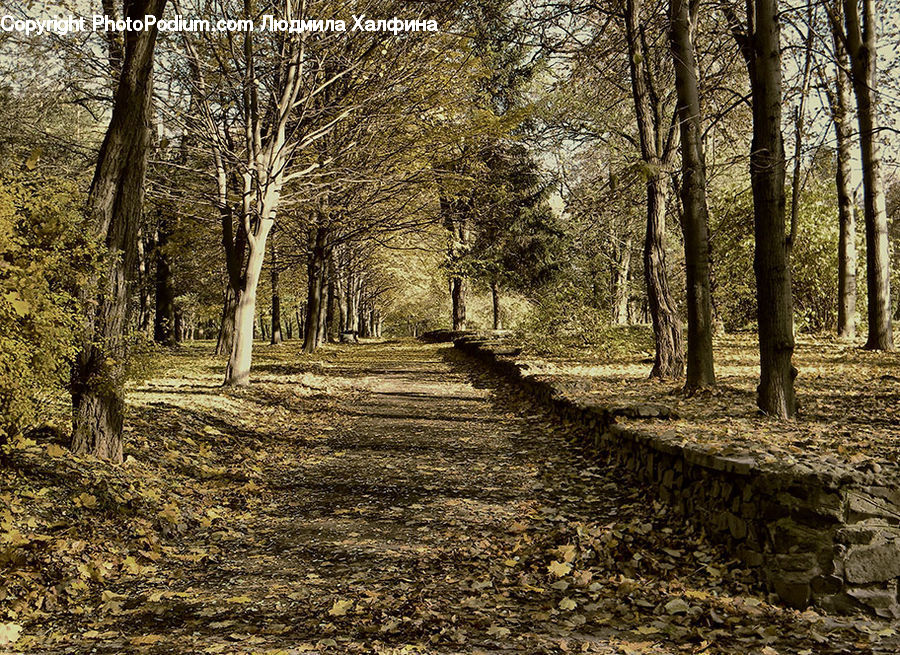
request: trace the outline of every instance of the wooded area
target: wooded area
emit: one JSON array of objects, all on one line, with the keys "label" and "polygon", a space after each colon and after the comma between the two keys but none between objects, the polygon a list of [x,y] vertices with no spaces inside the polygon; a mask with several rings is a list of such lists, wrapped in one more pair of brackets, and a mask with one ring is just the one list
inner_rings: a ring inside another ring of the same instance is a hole
[{"label": "wooded area", "polygon": [[[605,415],[655,420],[640,429],[726,453],[749,448],[761,462],[811,456],[887,477],[856,482],[892,490],[900,374],[892,323],[900,313],[900,148],[900,7],[895,0],[337,0],[56,0],[38,3],[0,0],[0,499],[0,648],[17,642],[24,652],[82,652],[92,641],[54,640],[33,626],[52,616],[58,631],[85,633],[70,608],[122,621],[120,586],[176,556],[209,566],[217,557],[199,552],[220,519],[224,553],[237,521],[275,521],[291,502],[274,484],[309,484],[304,475],[324,475],[340,497],[358,498],[337,475],[347,435],[369,428],[404,445],[395,465],[404,477],[425,466],[405,449],[456,448],[431,421],[452,421],[456,410],[432,380],[452,379],[482,447],[513,457],[477,402],[489,402],[517,434],[540,403],[490,385],[445,347],[413,345],[424,333],[502,343],[499,353],[563,383],[583,403],[603,404]],[[311,616],[293,642],[328,652],[372,652],[373,643],[467,653],[500,646],[523,652],[689,652],[840,652],[838,644],[864,640],[834,623],[834,651],[816,643],[814,621],[781,614],[772,639],[798,631],[800,642],[720,641],[723,622],[671,607],[668,595],[644,601],[667,626],[643,621],[646,650],[626,650],[605,630],[632,620],[605,606],[598,586],[587,614],[570,626],[562,601],[520,644],[494,613],[479,628],[406,626],[393,641],[386,614],[342,645]],[[791,605],[900,618],[898,598],[872,601],[875,579],[856,580],[817,551],[816,580],[830,575],[851,601],[828,605],[816,582],[804,578],[800,597],[779,587],[764,601]],[[565,581],[587,593],[592,580],[664,580],[665,595],[678,592],[684,561],[652,571],[611,558],[591,574],[562,552],[550,566],[537,564],[515,584],[531,588]],[[178,648],[99,624],[86,630],[118,644],[154,652],[255,652],[250,647],[182,641]],[[694,600],[763,592],[750,572],[701,583]],[[891,554],[881,582],[900,577],[900,535],[877,533]],[[325,457],[308,442],[332,423],[341,426]],[[613,476],[600,482],[610,521],[621,498]],[[757,633],[743,600],[736,611],[737,640]],[[207,506],[164,480],[170,463],[173,480],[220,499]],[[135,29],[92,29],[91,15],[142,25]],[[562,459],[555,464],[590,498],[590,482]],[[464,485],[502,488],[484,466]],[[374,597],[327,611],[326,622],[375,602]],[[518,549],[480,526],[509,563]],[[496,503],[497,520],[519,525],[525,515]],[[83,31],[46,22],[61,16],[87,17]],[[867,623],[866,646],[876,649],[886,627]],[[118,546],[100,545],[120,523],[128,534]],[[397,478],[385,506],[408,503]],[[599,641],[558,642],[593,627]],[[894,530],[896,519],[859,511],[866,519]],[[533,557],[542,538],[517,528]],[[359,487],[375,483],[360,453]],[[598,526],[592,548],[616,550]],[[541,486],[555,504],[577,494]],[[429,397],[420,417],[402,413]],[[660,522],[667,509],[630,524]],[[565,429],[547,415],[549,435]],[[292,653],[285,641],[264,646]],[[95,527],[90,513],[107,512]]]}]

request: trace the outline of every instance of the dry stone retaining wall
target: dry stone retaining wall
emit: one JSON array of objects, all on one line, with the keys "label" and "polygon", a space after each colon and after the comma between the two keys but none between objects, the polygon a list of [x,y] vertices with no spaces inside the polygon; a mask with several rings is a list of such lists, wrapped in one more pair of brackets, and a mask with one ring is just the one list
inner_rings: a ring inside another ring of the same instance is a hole
[{"label": "dry stone retaining wall", "polygon": [[660,417],[667,409],[651,405],[616,409],[579,400],[570,383],[527,373],[527,365],[515,360],[519,348],[475,335],[456,337],[454,346],[492,368],[496,373],[523,387],[568,420],[579,423],[597,451],[655,487],[659,499],[669,503],[687,518],[705,528],[710,537],[727,544],[738,558],[758,571],[764,584],[791,607],[804,608],[811,604],[832,612],[865,611],[886,617],[899,618],[898,585],[900,574],[900,481],[896,466],[871,463],[862,469],[836,460],[812,456],[788,463],[756,454],[723,455],[675,436],[658,436],[616,423],[618,414],[639,418]]}]

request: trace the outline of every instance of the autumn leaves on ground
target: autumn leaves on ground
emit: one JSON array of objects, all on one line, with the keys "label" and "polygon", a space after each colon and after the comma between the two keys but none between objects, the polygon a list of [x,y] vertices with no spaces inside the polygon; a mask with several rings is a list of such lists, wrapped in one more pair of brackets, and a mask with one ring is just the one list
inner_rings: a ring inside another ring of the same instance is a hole
[{"label": "autumn leaves on ground", "polygon": [[154,364],[155,375],[131,390],[126,461],[120,468],[65,453],[53,436],[17,442],[3,453],[0,520],[1,638],[13,653],[700,653],[802,653],[893,652],[890,628],[874,622],[835,619],[771,605],[744,569],[615,472],[579,453],[564,429],[448,348],[403,341],[325,348],[313,357],[301,357],[294,344],[261,350],[257,383],[248,389],[230,390],[218,386],[219,366],[208,343],[184,346]]}]

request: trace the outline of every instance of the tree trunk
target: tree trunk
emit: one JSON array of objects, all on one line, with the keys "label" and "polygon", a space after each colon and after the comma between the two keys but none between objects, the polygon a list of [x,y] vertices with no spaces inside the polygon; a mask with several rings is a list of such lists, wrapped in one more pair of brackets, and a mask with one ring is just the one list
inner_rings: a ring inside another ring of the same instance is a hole
[{"label": "tree trunk", "polygon": [[664,243],[666,204],[667,191],[662,179],[657,176],[647,181],[647,228],[644,252],[644,264],[650,316],[655,338],[655,355],[650,377],[667,378],[680,377],[684,372],[683,338],[681,324],[669,290]]},{"label": "tree trunk", "polygon": [[320,304],[322,296],[322,288],[325,283],[325,269],[327,265],[327,230],[323,228],[315,228],[312,232],[310,238],[310,247],[307,265],[308,291],[306,309],[306,317],[304,323],[304,352],[312,353],[320,346],[319,335],[319,317],[321,313]]},{"label": "tree trunk", "polygon": [[273,233],[271,243],[271,291],[272,295],[271,322],[271,338],[270,343],[274,345],[282,343],[281,306],[279,291],[279,273],[277,255],[277,248],[275,242]]},{"label": "tree trunk", "polygon": [[702,149],[699,94],[692,36],[696,8],[689,6],[689,0],[670,0],[671,42],[676,80],[681,139],[682,163],[681,197],[683,212],[682,228],[685,248],[688,336],[686,391],[692,392],[715,384],[712,339],[713,330],[710,287],[708,218],[705,165]]},{"label": "tree trunk", "polygon": [[628,234],[621,245],[618,257],[615,263],[614,282],[613,325],[626,325],[629,321],[628,311],[629,295],[629,281],[632,250],[632,235]]},{"label": "tree trunk", "polygon": [[139,291],[139,309],[138,326],[139,332],[150,335],[152,326],[151,292],[152,266],[150,253],[154,247],[149,239],[144,238],[139,232],[137,245],[138,251]]},{"label": "tree trunk", "polygon": [[318,340],[320,344],[327,343],[328,331],[328,315],[329,297],[328,268],[327,263],[324,269],[325,278],[321,287],[319,305],[319,327]]},{"label": "tree trunk", "polygon": [[[83,327],[72,371],[73,429],[71,447],[77,454],[87,454],[115,462],[121,462],[123,449],[124,393],[126,348],[124,336],[128,312],[128,303],[137,250],[137,232],[142,210],[144,182],[150,138],[153,58],[158,29],[125,32],[125,53],[115,95],[111,120],[101,147],[88,199],[88,208],[93,236],[106,247],[109,258],[107,270],[81,292],[85,310]],[[133,0],[125,4],[128,18],[143,21],[146,15],[162,16],[166,0]]]},{"label": "tree trunk", "polygon": [[174,330],[173,331],[175,344],[185,341],[186,327],[183,311],[176,303],[174,308],[173,317]]},{"label": "tree trunk", "polygon": [[493,315],[493,330],[503,330],[502,323],[500,303],[500,299],[499,286],[497,282],[492,282],[491,286]]},{"label": "tree trunk", "polygon": [[461,331],[466,329],[466,291],[467,286],[465,278],[461,277],[452,277],[451,282],[452,318],[452,329],[455,331]]},{"label": "tree trunk", "polygon": [[[838,30],[833,24],[832,39],[837,61],[835,68],[836,77],[833,91],[829,90],[827,94],[833,118],[837,148],[836,186],[838,204],[839,234],[838,321],[837,330],[839,339],[853,340],[856,336],[856,311],[857,289],[856,271],[857,265],[855,212],[852,194],[850,190],[852,165],[852,147],[853,133],[849,115],[851,83],[843,67],[847,64],[847,54]],[[840,11],[840,2],[835,2],[835,7]]]},{"label": "tree trunk", "polygon": [[249,384],[256,310],[257,293],[265,252],[266,237],[272,224],[270,220],[263,218],[255,236],[248,243],[248,257],[243,289],[236,307],[232,346],[225,376],[225,386],[245,386]]},{"label": "tree trunk", "polygon": [[625,22],[633,100],[638,128],[641,153],[645,166],[647,197],[647,227],[644,246],[644,266],[649,308],[654,332],[656,353],[650,377],[666,378],[682,376],[684,369],[683,339],[680,322],[669,290],[664,245],[667,188],[663,181],[663,174],[673,147],[673,139],[663,137],[664,126],[660,124],[660,113],[651,109],[651,97],[656,92],[649,84],[653,77],[640,31],[640,0],[625,0]]},{"label": "tree trunk", "polygon": [[327,304],[326,308],[325,331],[326,341],[330,343],[335,343],[340,337],[340,325],[337,326],[337,337],[335,334],[335,307],[337,300],[337,296],[335,279],[333,258],[331,258],[328,269]]},{"label": "tree trunk", "polygon": [[789,245],[785,232],[785,162],[781,126],[782,84],[778,0],[755,0],[756,27],[747,50],[753,105],[753,137],[750,163],[754,210],[755,249],[754,268],[757,283],[758,323],[761,377],[758,389],[758,406],[766,414],[781,418],[793,417],[796,413],[794,382],[796,372],[791,363],[794,347],[791,282],[788,254]]},{"label": "tree trunk", "polygon": [[154,322],[154,341],[165,346],[172,346],[176,343],[175,320],[175,293],[169,253],[167,247],[170,235],[170,229],[168,219],[159,215],[156,237],[155,313]]},{"label": "tree trunk", "polygon": [[235,314],[237,306],[236,291],[232,286],[228,285],[225,290],[225,295],[223,303],[223,310],[215,350],[215,355],[224,355],[228,353],[233,339]]},{"label": "tree trunk", "polygon": [[844,13],[848,51],[850,56],[853,87],[856,95],[864,195],[864,205],[868,307],[868,336],[865,348],[877,350],[893,350],[890,280],[890,258],[884,192],[882,178],[876,102],[877,31],[874,0],[863,0],[863,13],[864,23],[861,27],[857,0],[844,0]]}]

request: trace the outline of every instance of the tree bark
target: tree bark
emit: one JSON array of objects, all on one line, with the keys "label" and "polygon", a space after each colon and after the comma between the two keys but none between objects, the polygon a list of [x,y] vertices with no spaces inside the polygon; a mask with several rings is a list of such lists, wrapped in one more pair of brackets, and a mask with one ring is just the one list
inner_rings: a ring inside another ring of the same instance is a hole
[{"label": "tree bark", "polygon": [[[839,235],[838,270],[838,292],[839,296],[837,333],[840,339],[851,340],[856,338],[857,264],[855,212],[852,194],[850,190],[852,163],[852,147],[853,133],[849,114],[851,82],[844,68],[847,64],[847,53],[837,27],[832,25],[832,38],[836,59],[834,87],[827,94],[833,118],[837,148],[836,185],[838,205]],[[839,21],[842,12],[839,0],[835,5]]]},{"label": "tree bark", "polygon": [[267,217],[261,217],[256,236],[248,241],[248,256],[243,285],[235,312],[234,330],[230,355],[225,374],[225,385],[234,386],[244,386],[249,384],[258,286],[264,259],[266,239],[273,222]]},{"label": "tree bark", "polygon": [[629,314],[628,307],[630,294],[629,285],[632,251],[632,235],[628,234],[620,245],[618,256],[615,262],[613,293],[614,293],[613,316],[613,324],[618,326],[627,325],[629,321]]},{"label": "tree bark", "polygon": [[501,313],[499,285],[495,280],[491,285],[493,317],[493,330],[503,330]]},{"label": "tree bark", "polygon": [[307,265],[308,289],[306,313],[306,318],[304,322],[304,352],[312,353],[320,346],[319,335],[320,331],[319,320],[321,312],[320,305],[322,297],[322,288],[325,283],[325,268],[327,264],[327,243],[328,235],[326,229],[319,227],[312,230],[310,237],[310,247]]},{"label": "tree bark", "polygon": [[166,247],[169,241],[170,233],[169,223],[167,217],[159,216],[156,237],[156,247],[155,258],[156,262],[155,293],[154,341],[165,346],[172,346],[176,343],[175,320],[175,292],[174,288],[170,254]]},{"label": "tree bark", "polygon": [[666,378],[682,376],[684,369],[683,339],[680,322],[669,290],[664,242],[667,191],[662,176],[673,148],[671,137],[663,138],[664,127],[659,124],[659,112],[652,111],[647,79],[651,78],[646,69],[649,65],[640,32],[640,0],[626,0],[625,19],[632,90],[642,158],[645,166],[647,198],[647,225],[644,247],[644,265],[648,299],[655,340],[655,355],[650,377]]},{"label": "tree bark", "polygon": [[755,26],[745,51],[751,84],[753,112],[753,136],[750,162],[754,212],[755,247],[754,268],[757,285],[757,308],[761,374],[757,403],[763,413],[780,418],[793,417],[796,413],[794,379],[797,373],[791,362],[794,346],[789,245],[785,230],[785,162],[781,122],[782,88],[778,0],[754,0]]},{"label": "tree bark", "polygon": [[865,348],[876,350],[893,350],[890,280],[890,259],[886,210],[881,168],[881,158],[878,140],[878,128],[876,91],[877,33],[874,0],[863,0],[863,22],[861,26],[857,0],[843,0],[847,50],[850,56],[852,84],[856,95],[864,195],[864,212],[866,243],[866,263],[868,303],[868,335]]},{"label": "tree bark", "polygon": [[230,346],[233,339],[235,310],[237,306],[236,291],[231,285],[227,285],[225,289],[222,316],[220,323],[215,351],[215,355],[223,355],[229,352]]},{"label": "tree bark", "polygon": [[152,319],[151,298],[151,280],[153,276],[151,258],[150,253],[154,247],[150,239],[144,238],[139,232],[137,245],[138,251],[139,289],[139,306],[138,327],[139,331],[147,335],[151,334]]},{"label": "tree bark", "polygon": [[465,278],[457,276],[451,279],[452,320],[452,329],[455,331],[462,331],[466,329],[467,318],[466,317],[466,296],[467,286]]},{"label": "tree bark", "polygon": [[669,290],[664,244],[666,201],[667,194],[666,185],[660,177],[653,177],[647,184],[648,211],[646,237],[644,251],[644,264],[650,314],[656,343],[654,363],[649,377],[667,378],[680,377],[684,372],[684,361],[683,338],[681,324]]},{"label": "tree bark", "polygon": [[[155,27],[148,30],[130,31],[125,34],[125,52],[115,94],[111,120],[101,147],[88,199],[88,207],[93,235],[106,249],[109,255],[106,270],[81,294],[85,309],[84,321],[72,374],[73,430],[71,446],[75,452],[117,462],[122,460],[123,443],[125,360],[127,354],[124,336],[127,320],[130,283],[133,277],[137,248],[137,231],[142,210],[145,172],[151,136],[152,71],[157,32]],[[132,0],[124,4],[129,18],[143,21],[146,15],[162,16],[167,0]]]},{"label": "tree bark", "polygon": [[329,260],[328,270],[327,300],[325,326],[325,340],[330,343],[335,343],[340,337],[340,325],[337,326],[338,336],[335,335],[335,309],[337,298],[333,257]]},{"label": "tree bark", "polygon": [[706,176],[701,134],[699,92],[692,34],[696,13],[696,5],[690,6],[689,0],[670,0],[671,42],[674,64],[680,124],[682,163],[681,197],[683,212],[682,227],[685,251],[688,331],[686,391],[693,392],[715,384],[712,342],[713,329],[710,286],[708,212],[706,193]]},{"label": "tree bark", "polygon": [[273,233],[271,243],[271,291],[272,295],[271,324],[271,338],[270,343],[274,345],[282,343],[281,306],[279,291],[279,274],[277,254],[277,247],[275,243]]}]

